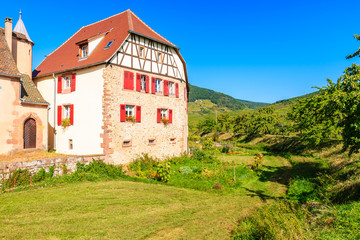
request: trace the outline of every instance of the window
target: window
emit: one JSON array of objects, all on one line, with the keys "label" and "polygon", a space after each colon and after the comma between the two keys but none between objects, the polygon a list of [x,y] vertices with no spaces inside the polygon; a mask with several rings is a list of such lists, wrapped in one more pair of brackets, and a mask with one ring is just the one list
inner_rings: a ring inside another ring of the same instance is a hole
[{"label": "window", "polygon": [[158,93],[162,93],[162,80],[160,79],[156,79],[155,82],[155,92]]},{"label": "window", "polygon": [[155,139],[149,139],[148,141],[148,145],[155,145]]},{"label": "window", "polygon": [[125,114],[126,117],[134,117],[134,106],[132,106],[126,105]]},{"label": "window", "polygon": [[123,147],[130,147],[131,145],[131,140],[124,140],[123,143]]},{"label": "window", "polygon": [[162,53],[158,52],[157,54],[158,60],[157,58],[158,63],[162,63],[162,59],[163,61],[162,57]]},{"label": "window", "polygon": [[72,150],[73,148],[73,140],[71,139],[69,139],[69,149]]},{"label": "window", "polygon": [[141,58],[145,58],[145,48],[141,46],[139,46],[139,57]]},{"label": "window", "polygon": [[70,105],[65,105],[64,108],[64,115],[63,119],[70,119]]},{"label": "window", "polygon": [[114,41],[115,40],[111,40],[110,43],[109,41],[105,48],[106,49],[110,48],[110,47]]},{"label": "window", "polygon": [[80,48],[80,58],[87,58],[88,56],[88,46],[86,43],[85,45],[81,45]]},{"label": "window", "polygon": [[164,125],[167,125],[168,123],[172,123],[173,114],[173,110],[172,109],[168,109],[158,108],[157,111],[157,123],[164,123]]},{"label": "window", "polygon": [[146,90],[146,75],[141,75],[141,91],[145,92]]},{"label": "window", "polygon": [[169,94],[170,96],[174,96],[175,95],[174,82],[169,82]]},{"label": "window", "polygon": [[65,89],[70,89],[71,87],[71,80],[70,76],[67,76],[63,77],[64,90]]},{"label": "window", "polygon": [[161,109],[161,119],[167,119],[168,117],[167,118],[168,114],[168,109]]},{"label": "window", "polygon": [[176,142],[176,138],[170,138],[170,142],[171,144],[175,144]]}]

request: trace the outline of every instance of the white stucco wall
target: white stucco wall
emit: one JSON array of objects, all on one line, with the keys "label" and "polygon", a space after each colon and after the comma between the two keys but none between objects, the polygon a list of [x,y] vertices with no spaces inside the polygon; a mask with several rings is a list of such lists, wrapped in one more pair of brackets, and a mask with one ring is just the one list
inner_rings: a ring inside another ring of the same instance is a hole
[{"label": "white stucco wall", "polygon": [[[103,150],[101,146],[102,139],[99,137],[102,132],[102,107],[103,85],[102,69],[105,67],[103,65],[98,66],[71,72],[72,73],[76,73],[76,91],[64,94],[56,94],[56,103],[54,107],[54,90],[53,86],[54,82],[53,78],[49,77],[40,79],[36,79],[37,87],[42,94],[46,101],[50,102],[49,125],[54,128],[54,110],[57,111],[57,106],[61,105],[74,104],[74,124],[64,129],[63,127],[57,125],[57,114],[55,117],[55,129],[56,133],[55,146],[56,152],[67,154],[79,155],[102,154]],[[69,139],[72,139],[73,143],[73,149],[69,149]],[[59,75],[55,75],[56,79]]]}]

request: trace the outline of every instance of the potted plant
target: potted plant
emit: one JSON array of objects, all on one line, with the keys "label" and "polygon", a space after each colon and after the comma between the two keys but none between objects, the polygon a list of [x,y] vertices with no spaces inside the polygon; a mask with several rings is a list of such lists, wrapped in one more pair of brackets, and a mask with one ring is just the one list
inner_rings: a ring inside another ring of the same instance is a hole
[{"label": "potted plant", "polygon": [[68,118],[64,119],[63,118],[61,125],[63,128],[66,128],[71,125],[70,123],[70,119]]},{"label": "potted plant", "polygon": [[161,120],[164,125],[167,125],[169,122],[169,120],[165,118],[162,118]]},{"label": "potted plant", "polygon": [[127,116],[129,117],[126,117],[126,121],[131,122],[135,123],[134,122],[136,121],[135,117],[131,116]]}]

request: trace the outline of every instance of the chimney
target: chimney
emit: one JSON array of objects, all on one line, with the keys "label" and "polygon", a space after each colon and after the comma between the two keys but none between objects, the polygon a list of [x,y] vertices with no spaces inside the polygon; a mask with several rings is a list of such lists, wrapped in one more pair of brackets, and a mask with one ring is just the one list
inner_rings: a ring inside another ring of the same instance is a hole
[{"label": "chimney", "polygon": [[6,19],[5,17],[5,39],[9,47],[11,53],[12,51],[12,19],[7,17]]}]

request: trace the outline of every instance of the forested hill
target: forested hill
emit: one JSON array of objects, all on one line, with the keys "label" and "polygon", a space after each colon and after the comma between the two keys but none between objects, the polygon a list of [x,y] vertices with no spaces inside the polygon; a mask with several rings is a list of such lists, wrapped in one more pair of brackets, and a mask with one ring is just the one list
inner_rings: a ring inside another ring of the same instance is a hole
[{"label": "forested hill", "polygon": [[317,92],[319,91],[316,91],[314,92],[300,96],[292,98],[281,100],[278,101],[273,104],[275,104],[290,105],[297,102],[300,99],[311,97],[319,93]]},{"label": "forested hill", "polygon": [[192,85],[190,85],[190,93],[189,100],[190,102],[194,102],[197,100],[209,100],[213,103],[220,107],[224,107],[228,108],[232,110],[240,110],[246,108],[256,109],[256,108],[268,105],[267,103],[261,103],[242,100],[236,99],[228,95],[208,89],[199,87]]}]

